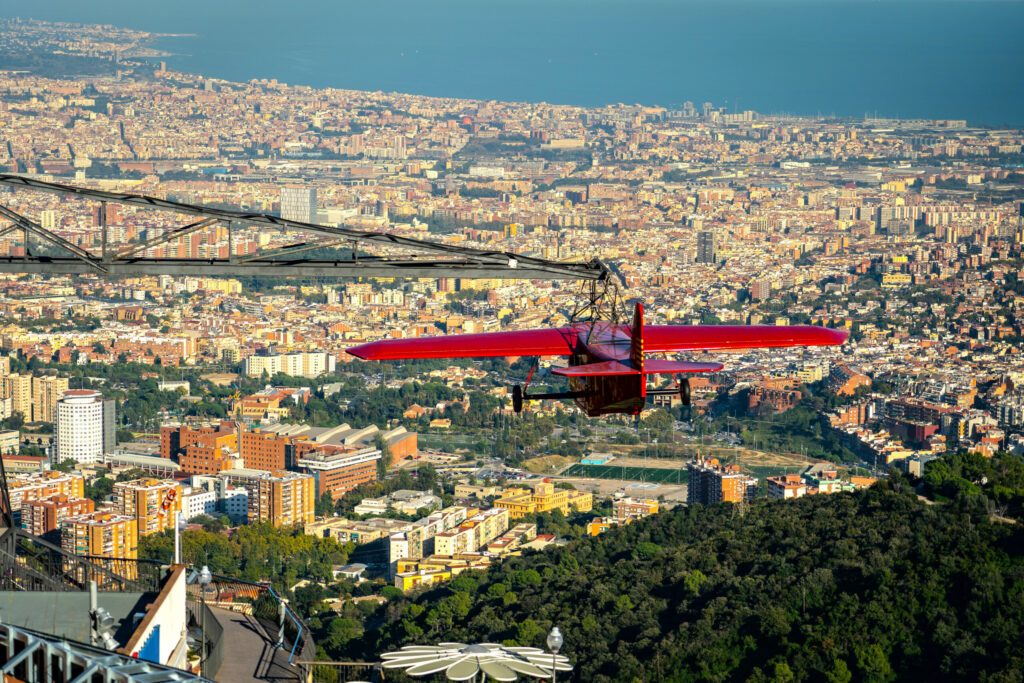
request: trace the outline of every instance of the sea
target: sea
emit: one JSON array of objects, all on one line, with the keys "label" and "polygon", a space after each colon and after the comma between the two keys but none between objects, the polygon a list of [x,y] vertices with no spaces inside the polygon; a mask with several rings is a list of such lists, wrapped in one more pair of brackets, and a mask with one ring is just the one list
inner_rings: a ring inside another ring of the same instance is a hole
[{"label": "sea", "polygon": [[162,0],[39,0],[23,3],[0,1],[0,16],[115,25],[184,36],[158,39],[154,46],[169,52],[168,67],[236,81],[268,77],[291,84],[505,101],[537,101],[591,106],[617,103],[676,106],[689,99],[699,108],[706,100],[733,113],[749,109],[768,114],[967,119],[971,125],[1024,126],[1024,0]]}]

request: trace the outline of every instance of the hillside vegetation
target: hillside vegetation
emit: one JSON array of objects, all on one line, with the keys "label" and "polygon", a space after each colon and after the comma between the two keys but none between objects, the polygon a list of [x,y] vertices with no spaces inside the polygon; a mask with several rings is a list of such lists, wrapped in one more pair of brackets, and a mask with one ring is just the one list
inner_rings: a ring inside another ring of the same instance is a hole
[{"label": "hillside vegetation", "polygon": [[[327,654],[336,657],[388,650],[404,644],[444,641],[505,641],[542,647],[547,630],[556,623],[566,636],[564,651],[576,664],[575,681],[880,681],[907,680],[1020,681],[1024,676],[1024,525],[1005,519],[984,492],[997,491],[1005,507],[1009,493],[991,478],[982,486],[954,486],[980,466],[962,458],[930,484],[948,496],[942,503],[925,504],[906,480],[897,478],[857,493],[810,497],[794,501],[759,501],[743,511],[727,506],[681,508],[565,547],[511,559],[485,573],[468,573],[433,591],[393,600],[365,618],[364,628],[330,642]],[[1011,468],[1019,496],[1019,459]]]}]

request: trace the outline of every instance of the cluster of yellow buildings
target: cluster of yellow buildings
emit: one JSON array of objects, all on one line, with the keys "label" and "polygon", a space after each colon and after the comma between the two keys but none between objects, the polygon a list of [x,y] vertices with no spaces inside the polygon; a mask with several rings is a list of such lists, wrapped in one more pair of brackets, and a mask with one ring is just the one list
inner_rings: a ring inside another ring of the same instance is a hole
[{"label": "cluster of yellow buildings", "polygon": [[146,478],[114,483],[111,504],[96,510],[94,501],[84,496],[84,477],[80,474],[49,471],[15,475],[9,483],[12,510],[18,515],[21,526],[35,535],[58,538],[63,549],[77,554],[136,559],[139,536],[160,532],[172,526],[182,504],[182,487],[175,481]]},{"label": "cluster of yellow buildings", "polygon": [[63,549],[77,554],[130,559],[137,558],[139,536],[157,533],[173,526],[177,512],[181,511],[182,489],[178,482],[150,478],[114,483],[112,506],[91,513],[67,518],[60,524],[61,542]]},{"label": "cluster of yellow buildings", "polygon": [[593,498],[592,493],[567,489],[557,489],[548,478],[534,485],[532,490],[521,488],[502,489],[495,492],[499,497],[494,502],[494,507],[507,509],[511,519],[519,519],[540,513],[549,513],[557,509],[566,515],[574,510],[578,512],[589,512],[593,506]]},{"label": "cluster of yellow buildings", "polygon": [[450,506],[413,522],[378,517],[361,520],[333,518],[306,524],[306,533],[361,545],[379,543],[386,546],[390,571],[395,586],[403,590],[409,590],[449,580],[464,570],[486,568],[496,558],[515,552],[527,543],[539,543],[536,524],[529,522],[514,523],[539,513],[549,513],[559,509],[563,513],[591,511],[593,504],[592,493],[557,488],[547,479],[533,484],[533,488],[488,486],[458,484],[454,492],[457,499],[493,499],[493,506],[488,509],[482,507]]},{"label": "cluster of yellow buildings", "polygon": [[[487,569],[494,559],[512,553],[523,545],[537,538],[536,525],[531,523],[521,523],[505,531],[488,542],[480,544],[477,551],[444,552],[455,548],[451,545],[444,545],[437,543],[435,547],[436,553],[418,560],[406,559],[397,561],[394,585],[404,591],[408,591],[441,582],[447,581],[464,571],[474,569]],[[450,533],[453,538],[462,535],[462,527]],[[501,515],[492,515],[492,519],[501,520]],[[482,525],[475,525],[473,529],[480,529]],[[496,508],[486,512],[499,512]],[[467,523],[472,523],[474,518],[470,518]],[[504,518],[507,525],[507,513]]]},{"label": "cluster of yellow buildings", "polygon": [[15,413],[20,413],[25,422],[55,422],[55,412],[57,402],[69,388],[69,379],[52,375],[35,376],[30,374],[11,373],[10,356],[0,356],[0,418],[9,417]]}]

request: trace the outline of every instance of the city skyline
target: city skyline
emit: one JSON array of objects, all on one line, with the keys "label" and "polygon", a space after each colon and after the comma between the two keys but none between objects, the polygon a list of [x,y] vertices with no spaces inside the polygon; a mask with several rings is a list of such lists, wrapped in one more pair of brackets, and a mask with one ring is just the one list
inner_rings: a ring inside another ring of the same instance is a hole
[{"label": "city skyline", "polygon": [[[237,81],[268,77],[298,85],[418,93],[435,96],[562,103],[592,106],[620,102],[672,106],[687,100],[712,100],[736,113],[750,107],[767,113],[792,112],[810,116],[834,113],[845,117],[962,118],[986,125],[1024,125],[1024,104],[1004,77],[1024,65],[1024,55],[1012,29],[1024,20],[1024,4],[1012,2],[942,2],[924,13],[914,0],[891,3],[809,3],[780,0],[720,3],[654,1],[624,4],[617,0],[582,6],[572,0],[555,3],[478,3],[465,0],[427,5],[413,1],[368,5],[318,2],[264,3],[239,13],[227,5],[217,11],[196,0],[191,12],[173,12],[160,6],[117,1],[90,5],[54,0],[30,13],[0,8],[0,15],[110,24],[182,36],[156,41],[171,68]],[[954,36],[960,47],[954,51],[929,38],[936,35]],[[493,32],[496,18],[516,37],[509,43]],[[251,45],[266,31],[274,31],[255,52]]]},{"label": "city skyline", "polygon": [[[154,50],[153,35],[127,27],[0,20],[0,488],[1,668],[20,666],[1,654],[69,648],[103,654],[103,666],[172,667],[177,678],[232,681],[379,679],[393,651],[444,643],[474,658],[485,642],[551,662],[560,680],[612,683],[630,680],[1017,680],[1021,673],[1024,488],[1024,131],[951,115],[896,119],[778,115],[711,97],[654,105],[562,105],[296,85],[269,78],[229,80]],[[257,1],[250,16],[218,4],[220,19],[285,23],[314,44],[328,18],[302,3],[266,8]],[[525,0],[522,16],[551,32],[559,22]],[[418,14],[393,11],[393,22],[359,34],[375,40]],[[623,23],[624,46],[652,39]],[[900,16],[871,34],[891,43]],[[808,72],[794,74],[821,97],[829,94]],[[786,14],[772,1],[764,36]],[[564,24],[606,21],[595,9]],[[431,675],[438,663],[427,661],[408,675]]]}]

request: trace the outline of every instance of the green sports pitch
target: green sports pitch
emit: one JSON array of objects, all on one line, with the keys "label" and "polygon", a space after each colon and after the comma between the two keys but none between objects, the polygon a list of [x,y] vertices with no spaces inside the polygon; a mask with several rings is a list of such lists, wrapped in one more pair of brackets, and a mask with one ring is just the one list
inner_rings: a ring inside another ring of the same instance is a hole
[{"label": "green sports pitch", "polygon": [[681,469],[651,468],[628,466],[617,466],[613,464],[599,465],[588,465],[576,464],[561,473],[561,476],[570,477],[625,480],[671,484],[682,484],[688,481],[687,471]]}]

